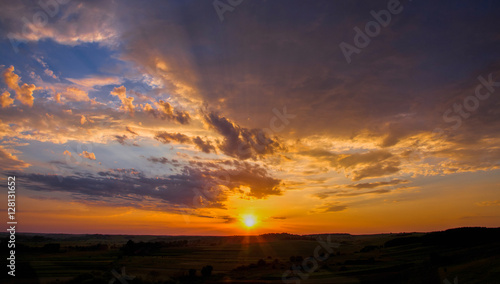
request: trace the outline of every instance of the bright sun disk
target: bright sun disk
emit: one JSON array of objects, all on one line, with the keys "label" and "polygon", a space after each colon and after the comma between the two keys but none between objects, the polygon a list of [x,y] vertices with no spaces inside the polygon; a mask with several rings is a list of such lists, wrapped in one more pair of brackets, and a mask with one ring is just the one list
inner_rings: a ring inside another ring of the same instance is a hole
[{"label": "bright sun disk", "polygon": [[249,228],[254,226],[256,222],[256,221],[255,217],[251,215],[246,215],[248,216],[244,216],[243,223],[244,221],[245,226],[249,227]]}]

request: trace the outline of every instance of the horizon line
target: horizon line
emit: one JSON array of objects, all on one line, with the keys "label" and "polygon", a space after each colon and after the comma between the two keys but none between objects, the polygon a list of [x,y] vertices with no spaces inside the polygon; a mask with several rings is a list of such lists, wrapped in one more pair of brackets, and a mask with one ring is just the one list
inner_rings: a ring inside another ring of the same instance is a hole
[{"label": "horizon line", "polygon": [[[296,234],[284,232],[276,233],[253,234],[253,235],[248,234],[246,235],[242,234],[236,235],[168,235],[142,234],[118,234],[96,233],[53,233],[31,232],[16,232],[16,234],[28,234],[51,235],[92,235],[115,236],[143,236],[166,237],[240,237],[259,236],[273,234],[286,234],[298,236],[326,235],[350,235],[355,236],[378,235],[403,234],[411,234],[426,233],[441,232],[454,229],[469,228],[477,228],[496,229],[500,229],[500,227],[474,226],[466,226],[462,227],[454,227],[441,230],[431,231],[411,231],[396,232],[374,233],[361,234],[345,233],[322,233],[300,234]],[[1,232],[0,234],[10,234],[7,232]]]}]

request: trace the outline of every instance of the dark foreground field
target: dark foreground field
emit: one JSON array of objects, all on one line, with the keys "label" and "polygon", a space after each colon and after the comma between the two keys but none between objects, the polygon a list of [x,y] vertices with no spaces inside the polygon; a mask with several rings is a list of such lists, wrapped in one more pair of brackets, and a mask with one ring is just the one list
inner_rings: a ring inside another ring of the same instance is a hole
[{"label": "dark foreground field", "polygon": [[[441,232],[370,235],[335,234],[331,235],[307,235],[273,234],[245,237],[153,236],[18,234],[16,241],[16,277],[9,276],[4,264],[0,283],[151,283],[500,283],[500,228],[459,228]],[[1,246],[4,253],[1,259],[8,257],[6,237],[3,233]]]}]

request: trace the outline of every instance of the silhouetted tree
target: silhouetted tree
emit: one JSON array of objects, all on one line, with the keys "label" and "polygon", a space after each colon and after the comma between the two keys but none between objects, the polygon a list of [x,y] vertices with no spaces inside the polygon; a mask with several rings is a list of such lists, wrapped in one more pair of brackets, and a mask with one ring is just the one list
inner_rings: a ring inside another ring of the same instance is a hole
[{"label": "silhouetted tree", "polygon": [[124,252],[125,255],[131,255],[133,252],[135,248],[135,244],[134,241],[130,240],[120,249]]},{"label": "silhouetted tree", "polygon": [[208,266],[204,266],[201,270],[201,272],[202,276],[207,277],[211,276],[213,269],[214,268],[210,265],[206,265]]}]

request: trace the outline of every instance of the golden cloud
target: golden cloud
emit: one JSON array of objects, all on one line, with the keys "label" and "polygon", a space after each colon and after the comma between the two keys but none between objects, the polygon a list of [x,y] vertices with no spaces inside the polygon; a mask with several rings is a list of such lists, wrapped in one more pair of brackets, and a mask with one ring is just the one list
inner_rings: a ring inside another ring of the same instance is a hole
[{"label": "golden cloud", "polygon": [[0,97],[0,104],[2,108],[4,108],[8,107],[12,105],[14,101],[15,100],[10,97],[10,93],[6,91],[7,92],[2,93],[2,95]]},{"label": "golden cloud", "polygon": [[67,87],[64,93],[63,94],[63,98],[69,101],[74,101],[78,102],[85,101],[89,101],[88,93],[76,87]]},{"label": "golden cloud", "polygon": [[84,151],[80,154],[79,155],[79,156],[92,160],[96,160],[95,154],[91,152]]},{"label": "golden cloud", "polygon": [[89,88],[92,88],[96,86],[116,85],[121,83],[122,81],[120,78],[116,77],[104,77],[94,76],[90,76],[88,77],[79,79],[71,78],[65,78],[69,81],[75,84]]},{"label": "golden cloud", "polygon": [[135,107],[133,104],[134,98],[132,97],[127,97],[126,94],[126,90],[125,86],[121,86],[119,87],[115,87],[110,93],[111,95],[116,96],[121,100],[122,104],[121,109],[129,112],[133,115]]},{"label": "golden cloud", "polygon": [[20,101],[23,104],[30,106],[32,106],[34,102],[33,92],[38,88],[33,84],[29,85],[25,83],[21,86],[19,86],[20,81],[20,77],[14,73],[14,66],[11,66],[5,70],[2,75],[7,86],[11,89],[15,91],[16,95],[16,99]]},{"label": "golden cloud", "polygon": [[0,164],[0,169],[3,170],[19,170],[30,166],[30,164],[24,162],[7,150],[0,146],[0,160],[2,161]]}]

